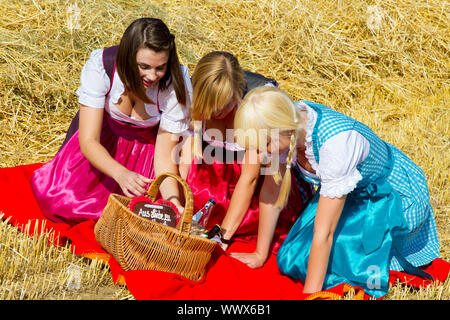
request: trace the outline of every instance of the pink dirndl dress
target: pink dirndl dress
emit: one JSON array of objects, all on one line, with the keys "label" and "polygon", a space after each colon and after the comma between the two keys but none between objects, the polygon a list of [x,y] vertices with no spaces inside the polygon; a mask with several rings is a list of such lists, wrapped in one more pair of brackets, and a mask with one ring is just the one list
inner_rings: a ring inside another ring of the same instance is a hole
[{"label": "pink dirndl dress", "polygon": [[[241,173],[243,155],[245,151],[234,144],[226,144],[210,139],[204,133],[203,151],[207,146],[212,153],[217,152],[227,161],[213,160],[199,163],[194,160],[190,168],[186,179],[193,193],[194,199],[194,212],[201,209],[208,199],[214,199],[216,203],[211,212],[207,225],[208,230],[216,224],[221,225],[226,214],[235,188]],[[276,254],[291,228],[314,194],[313,185],[300,178],[293,175],[291,191],[287,205],[280,214],[272,242],[271,251]],[[260,176],[259,180],[248,209],[240,225],[233,236],[233,241],[240,241],[253,244],[257,242],[259,214],[259,198],[264,176]]]},{"label": "pink dirndl dress", "polygon": [[[120,187],[116,181],[93,167],[80,151],[78,129],[52,160],[34,172],[31,178],[31,185],[37,201],[44,215],[52,221],[73,224],[86,220],[97,220],[101,215],[102,211],[106,204],[110,193],[117,193],[122,194]],[[101,134],[100,142],[110,153],[113,158],[128,169],[147,177],[154,178],[154,168],[153,164],[155,144],[158,127],[139,127],[121,122],[112,118],[108,113],[104,112],[103,124]]]},{"label": "pink dirndl dress", "polygon": [[[124,91],[124,87],[117,73],[113,71],[111,78],[106,70],[102,54],[107,50],[98,49],[93,51],[81,74],[81,86],[77,91],[80,103],[89,107],[98,108],[104,108],[104,114],[100,142],[115,160],[128,169],[149,178],[154,178],[154,162],[155,144],[158,130],[160,126],[167,131],[178,134],[189,128],[187,117],[188,109],[190,105],[184,106],[179,105],[172,84],[165,90],[160,91],[158,87],[148,89],[146,93],[152,95],[151,99],[156,101],[156,105],[150,104],[145,106],[150,118],[146,120],[138,120],[125,115],[116,109],[114,105]],[[123,194],[117,182],[91,165],[80,150],[77,117],[70,126],[65,142],[54,158],[33,173],[30,183],[36,199],[44,216],[53,221],[71,224],[75,224],[85,220],[96,220],[100,217],[108,198],[111,193]],[[182,65],[181,67],[188,95],[191,96],[192,90],[188,69]]]}]

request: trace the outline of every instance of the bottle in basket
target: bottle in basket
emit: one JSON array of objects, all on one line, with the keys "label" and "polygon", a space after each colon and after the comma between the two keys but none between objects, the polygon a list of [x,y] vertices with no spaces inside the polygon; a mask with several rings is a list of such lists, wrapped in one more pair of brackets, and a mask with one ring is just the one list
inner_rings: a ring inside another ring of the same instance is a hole
[{"label": "bottle in basket", "polygon": [[212,209],[216,203],[214,199],[209,199],[202,209],[197,212],[193,217],[193,222],[197,223],[204,227],[205,228],[207,224]]},{"label": "bottle in basket", "polygon": [[216,203],[213,199],[209,199],[205,205],[194,215],[193,215],[192,219],[191,234],[195,234],[200,235],[205,233],[206,232],[204,228],[205,228],[208,221],[209,216],[213,207]]}]

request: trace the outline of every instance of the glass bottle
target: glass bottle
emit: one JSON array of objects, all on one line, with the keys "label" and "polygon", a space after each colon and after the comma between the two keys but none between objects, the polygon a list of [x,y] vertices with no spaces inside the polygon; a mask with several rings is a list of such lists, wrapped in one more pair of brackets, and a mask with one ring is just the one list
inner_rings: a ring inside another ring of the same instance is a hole
[{"label": "glass bottle", "polygon": [[191,234],[195,234],[200,235],[206,233],[205,228],[207,224],[211,211],[213,207],[216,203],[213,199],[209,199],[206,203],[197,213],[193,215],[192,220],[191,230]]}]

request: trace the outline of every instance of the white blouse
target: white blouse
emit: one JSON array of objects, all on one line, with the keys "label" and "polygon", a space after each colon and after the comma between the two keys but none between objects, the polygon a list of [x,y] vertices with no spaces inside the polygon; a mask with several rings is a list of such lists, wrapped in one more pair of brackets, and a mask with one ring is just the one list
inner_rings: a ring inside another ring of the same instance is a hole
[{"label": "white blouse", "polygon": [[193,90],[188,68],[184,66],[181,67],[187,94],[187,101],[186,106],[179,104],[172,84],[169,85],[166,90],[158,90],[158,86],[149,87],[146,92],[148,97],[154,102],[159,102],[160,113],[156,104],[145,104],[145,108],[146,112],[150,117],[144,120],[134,118],[121,112],[115,105],[125,90],[122,82],[116,70],[110,92],[110,80],[103,66],[103,62],[102,57],[103,49],[97,49],[92,52],[81,73],[81,85],[76,92],[79,103],[92,108],[104,108],[114,119],[127,122],[137,126],[146,127],[152,127],[158,125],[170,133],[183,134],[189,129],[189,110],[191,103]]},{"label": "white blouse", "polygon": [[319,163],[317,163],[313,152],[312,135],[317,118],[317,112],[303,102],[299,102],[295,104],[299,110],[306,110],[308,118],[306,128],[305,155],[312,168],[315,170],[315,174],[309,172],[299,165],[299,167],[302,173],[321,184],[320,195],[332,198],[337,197],[341,197],[353,191],[362,177],[356,166],[367,158],[370,150],[370,144],[366,138],[358,132],[354,130],[343,131],[329,139],[323,144],[319,150]]}]

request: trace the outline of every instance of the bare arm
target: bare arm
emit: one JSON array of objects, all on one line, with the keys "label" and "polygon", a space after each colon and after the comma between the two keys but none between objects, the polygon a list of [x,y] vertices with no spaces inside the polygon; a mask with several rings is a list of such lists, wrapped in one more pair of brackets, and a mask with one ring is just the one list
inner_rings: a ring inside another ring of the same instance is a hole
[{"label": "bare arm", "polygon": [[[256,150],[247,150],[245,153],[240,177],[233,193],[228,210],[221,226],[226,230],[223,236],[226,239],[230,239],[233,235],[241,223],[248,209],[256,187],[260,173],[260,161],[259,156]],[[227,249],[226,244],[222,248]]]},{"label": "bare arm", "polygon": [[260,195],[259,210],[259,223],[257,243],[255,252],[251,253],[230,253],[230,255],[246,264],[252,268],[257,268],[262,266],[268,257],[270,248],[280,212],[280,209],[276,208],[274,205],[278,197],[280,186],[274,180],[272,175],[267,175],[265,178]]},{"label": "bare arm", "polygon": [[79,140],[81,152],[93,166],[105,174],[113,178],[120,186],[126,196],[131,197],[142,194],[146,191],[143,187],[152,180],[129,170],[115,160],[105,148],[100,144],[100,137],[103,119],[103,115],[104,109],[91,108],[80,104],[79,133]]},{"label": "bare arm", "polygon": [[193,160],[193,149],[192,151],[193,136],[185,136],[182,143],[180,160],[179,167],[180,176],[184,179],[186,179],[191,165]]},{"label": "bare arm", "polygon": [[346,196],[339,198],[330,198],[320,196],[314,224],[314,229],[313,238],[311,246],[306,278],[304,289],[304,293],[313,293],[322,290],[323,283],[328,265],[330,252],[333,241],[334,233],[345,203]]},{"label": "bare arm", "polygon": [[[179,138],[178,136],[165,130],[160,127],[158,131],[155,147],[154,167],[156,176],[167,172],[179,175],[178,165],[173,152],[176,148]],[[168,178],[163,181],[160,187],[160,191],[163,198],[170,201],[176,205],[181,215],[183,208],[181,202],[179,184],[175,179]]]}]

